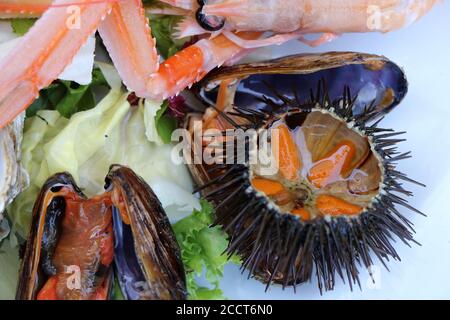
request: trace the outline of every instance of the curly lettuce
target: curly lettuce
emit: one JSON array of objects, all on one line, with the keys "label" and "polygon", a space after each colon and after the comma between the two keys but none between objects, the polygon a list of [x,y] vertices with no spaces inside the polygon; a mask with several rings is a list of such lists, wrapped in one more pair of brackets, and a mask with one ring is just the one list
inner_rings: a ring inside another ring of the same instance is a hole
[{"label": "curly lettuce", "polygon": [[35,23],[37,19],[33,18],[17,18],[11,20],[11,26],[13,30],[18,36],[22,36],[26,34],[29,30]]},{"label": "curly lettuce", "polygon": [[180,40],[176,39],[172,36],[175,30],[175,28],[180,21],[180,17],[172,16],[165,16],[151,15],[149,20],[153,36],[156,40],[158,52],[160,53],[162,57],[166,59],[172,56],[176,53],[184,46],[185,40]]},{"label": "curly lettuce", "polygon": [[[220,287],[220,282],[223,276],[224,266],[230,262],[224,253],[229,243],[227,234],[218,226],[210,227],[213,222],[213,207],[208,201],[201,200],[201,210],[194,210],[192,215],[181,220],[172,226],[174,231],[182,252],[182,257],[187,276],[187,285],[190,299],[197,300],[212,300],[224,299],[224,295]],[[203,274],[206,281],[210,284],[210,288],[198,285],[198,280]],[[238,258],[232,257],[231,262],[238,262]]]}]

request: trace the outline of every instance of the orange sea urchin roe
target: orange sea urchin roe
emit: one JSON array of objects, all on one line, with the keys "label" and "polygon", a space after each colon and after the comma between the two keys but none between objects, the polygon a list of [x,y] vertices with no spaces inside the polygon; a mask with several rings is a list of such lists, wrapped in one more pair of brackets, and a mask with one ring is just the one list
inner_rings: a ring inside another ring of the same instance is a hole
[{"label": "orange sea urchin roe", "polygon": [[313,184],[316,188],[321,188],[331,182],[335,181],[339,179],[342,172],[348,170],[352,159],[355,154],[355,145],[350,141],[343,141],[328,155],[323,159],[317,162],[310,170],[308,176],[309,179]]},{"label": "orange sea urchin roe", "polygon": [[[296,180],[301,166],[301,162],[298,148],[293,138],[291,133],[288,128],[285,124],[282,124],[275,128],[275,129],[278,134],[278,145],[272,142],[272,148],[274,152],[276,160],[279,166],[279,170],[282,177],[288,180]],[[279,148],[276,151],[276,145]]]},{"label": "orange sea urchin roe", "polygon": [[352,215],[356,215],[362,212],[363,208],[357,205],[352,204],[346,201],[333,196],[325,195],[319,195],[316,200],[316,205],[319,211],[324,214],[333,216],[346,215],[350,216]]},{"label": "orange sea urchin roe", "polygon": [[258,165],[254,166],[252,185],[255,189],[263,193],[275,204],[282,213],[295,215],[306,221],[326,216],[336,217],[341,216],[355,216],[361,214],[378,193],[378,187],[382,179],[379,161],[370,146],[369,141],[362,133],[354,130],[336,116],[320,111],[302,112],[287,114],[272,124],[269,130],[278,130],[278,143],[275,147],[272,133],[272,151],[278,164],[279,172],[265,175]]},{"label": "orange sea urchin roe", "polygon": [[302,220],[306,221],[311,219],[311,215],[309,211],[303,208],[299,208],[301,209],[294,209],[290,212],[294,215],[298,215],[297,216],[301,217]]},{"label": "orange sea urchin roe", "polygon": [[252,180],[252,184],[255,189],[266,194],[268,196],[273,196],[282,192],[285,190],[284,186],[279,182],[271,180],[259,178],[256,178]]}]

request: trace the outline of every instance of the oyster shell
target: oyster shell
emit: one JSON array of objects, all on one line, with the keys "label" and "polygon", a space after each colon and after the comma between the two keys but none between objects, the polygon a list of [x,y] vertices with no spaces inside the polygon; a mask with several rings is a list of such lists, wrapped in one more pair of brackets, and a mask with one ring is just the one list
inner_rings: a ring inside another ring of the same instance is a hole
[{"label": "oyster shell", "polygon": [[20,163],[21,159],[21,148],[24,120],[24,114],[20,116],[12,123],[0,131],[0,242],[9,232],[9,228],[6,222],[3,220],[6,207],[28,184],[28,175],[22,167]]}]

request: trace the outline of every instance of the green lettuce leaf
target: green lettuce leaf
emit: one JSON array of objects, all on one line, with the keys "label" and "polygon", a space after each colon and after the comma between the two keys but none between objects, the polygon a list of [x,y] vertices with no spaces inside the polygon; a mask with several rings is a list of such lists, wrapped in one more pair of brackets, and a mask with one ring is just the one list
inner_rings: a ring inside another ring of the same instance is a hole
[{"label": "green lettuce leaf", "polygon": [[96,106],[96,101],[94,91],[96,87],[107,87],[108,85],[100,69],[96,68],[93,71],[93,81],[88,85],[80,85],[72,81],[64,81],[60,80],[56,81],[48,87],[40,91],[40,95],[27,110],[27,117],[35,116],[39,110],[56,110],[64,117],[69,118],[77,112],[88,110]]},{"label": "green lettuce leaf", "polygon": [[180,50],[183,46],[186,40],[180,39],[176,39],[172,36],[175,30],[176,26],[180,20],[180,17],[174,16],[150,15],[149,19],[153,37],[156,39],[157,47],[158,51],[162,57],[166,59],[172,56]]},{"label": "green lettuce leaf", "polygon": [[171,139],[173,131],[178,127],[178,120],[173,117],[167,114],[169,104],[166,100],[158,111],[155,117],[156,128],[159,135],[163,143],[167,144],[171,143]]},{"label": "green lettuce leaf", "polygon": [[[230,262],[224,253],[229,243],[227,234],[218,226],[210,227],[213,222],[213,206],[208,202],[202,199],[201,204],[201,210],[194,210],[191,216],[185,218],[176,223],[173,227],[177,240],[181,247],[182,255],[187,277],[187,285],[190,299],[209,300],[224,299],[223,293],[220,289],[220,282],[223,276],[224,266]],[[197,283],[197,278],[203,275],[205,270],[205,278],[212,288],[202,287]],[[238,262],[238,258],[232,257],[231,262]]]},{"label": "green lettuce leaf", "polygon": [[18,18],[16,19],[12,19],[11,21],[11,25],[13,30],[17,35],[21,36],[25,35],[28,31],[34,24],[36,21],[36,19],[28,18]]}]

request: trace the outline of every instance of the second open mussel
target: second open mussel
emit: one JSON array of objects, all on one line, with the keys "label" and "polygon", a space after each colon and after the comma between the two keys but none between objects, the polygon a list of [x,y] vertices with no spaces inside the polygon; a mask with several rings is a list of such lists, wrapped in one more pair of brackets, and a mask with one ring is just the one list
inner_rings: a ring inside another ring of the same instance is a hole
[{"label": "second open mussel", "polygon": [[78,187],[70,174],[66,173],[57,174],[47,180],[40,193],[34,207],[32,224],[19,276],[19,282],[16,297],[24,300],[94,299],[103,300],[111,297],[114,276],[118,281],[125,299],[186,299],[187,295],[184,270],[180,250],[167,217],[158,199],[148,185],[129,168],[113,164],[106,178],[105,192],[101,195],[88,199]]},{"label": "second open mussel", "polygon": [[366,53],[348,52],[329,52],[321,54],[303,54],[285,57],[264,62],[243,64],[219,69],[207,76],[198,87],[199,95],[208,104],[216,104],[221,85],[228,84],[229,98],[233,105],[244,106],[248,109],[268,109],[267,104],[260,98],[267,97],[279,102],[280,97],[295,98],[303,103],[311,100],[311,94],[315,95],[320,81],[326,88],[326,92],[331,101],[343,99],[344,89],[348,90],[356,99],[354,103],[354,114],[362,113],[367,105],[374,103],[378,106],[377,117],[386,114],[399,104],[407,94],[408,84],[405,74],[399,66],[385,57]]}]

